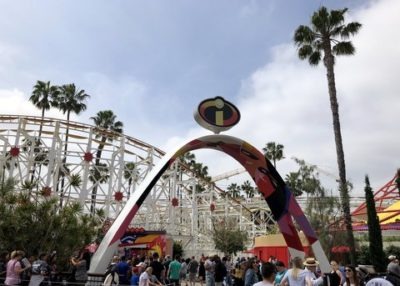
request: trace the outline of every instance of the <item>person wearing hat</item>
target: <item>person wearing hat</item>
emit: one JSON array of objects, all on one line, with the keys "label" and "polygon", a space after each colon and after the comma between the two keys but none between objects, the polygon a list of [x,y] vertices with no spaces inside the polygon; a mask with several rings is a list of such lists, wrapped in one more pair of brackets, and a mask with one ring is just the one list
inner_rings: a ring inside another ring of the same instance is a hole
[{"label": "person wearing hat", "polygon": [[314,259],[316,258],[310,257],[305,260],[304,265],[306,268],[307,273],[306,276],[306,285],[314,286],[323,284],[323,279],[322,277],[318,277],[316,269],[319,264],[317,260]]},{"label": "person wearing hat", "polygon": [[148,286],[153,285],[155,284],[151,282],[152,271],[153,271],[152,267],[147,267],[145,271],[140,275],[139,280],[139,286]]},{"label": "person wearing hat", "polygon": [[138,273],[139,271],[139,275],[140,275],[146,270],[147,264],[144,262],[141,262],[135,266],[139,269]]},{"label": "person wearing hat", "polygon": [[397,257],[395,255],[391,255],[387,258],[389,259],[389,263],[387,267],[387,272],[399,277],[400,279],[400,266],[398,262]]},{"label": "person wearing hat", "polygon": [[396,256],[392,255],[391,255],[387,258],[389,259],[389,263],[387,267],[387,274],[386,278],[387,280],[392,282],[395,285],[400,285],[400,267]]}]

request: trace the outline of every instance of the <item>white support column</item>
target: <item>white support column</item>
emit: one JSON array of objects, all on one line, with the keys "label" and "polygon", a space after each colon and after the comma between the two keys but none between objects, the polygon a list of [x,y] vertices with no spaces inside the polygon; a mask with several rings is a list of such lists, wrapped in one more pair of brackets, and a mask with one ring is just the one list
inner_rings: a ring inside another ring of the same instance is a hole
[{"label": "white support column", "polygon": [[[51,149],[49,151],[48,156],[49,162],[48,166],[48,170],[54,170],[55,161],[56,155],[56,145],[57,139],[59,135],[59,130],[60,122],[58,121],[56,121],[55,126],[54,135],[52,139]],[[52,172],[50,171],[48,171],[46,178],[46,186],[49,187],[50,187],[50,185],[52,177]],[[56,192],[51,192],[54,194],[56,194]]]},{"label": "white support column", "polygon": [[[112,197],[113,193],[113,184],[114,168],[115,158],[118,153],[118,150],[114,152],[113,153],[111,157],[109,168],[109,173],[110,175],[108,179],[108,189],[105,204],[105,216],[107,217],[111,217],[110,211],[111,209],[111,203],[113,199]],[[118,214],[115,214],[115,218],[117,215]]]},{"label": "white support column", "polygon": [[[79,195],[79,203],[82,205],[84,205],[88,195],[88,191],[87,187],[89,175],[89,167],[91,163],[92,162],[87,162],[83,160],[84,168],[82,169],[84,169],[82,177],[83,178],[82,183],[82,187],[81,191]],[[93,128],[90,128],[90,130],[88,138],[88,142],[86,150],[86,152],[91,152],[92,142],[93,132]]]},{"label": "white support column", "polygon": [[[125,144],[125,140],[124,136],[121,136],[119,152],[119,167],[118,174],[117,191],[121,191],[122,189],[122,180],[124,172],[125,164],[124,164]],[[121,206],[121,202],[117,202],[116,207],[116,216],[119,214]]]},{"label": "white support column", "polygon": [[[4,165],[6,164],[6,156],[7,148],[9,144],[7,137],[0,135],[0,140],[4,141],[3,150],[3,154],[0,158],[0,171],[3,172]],[[5,174],[3,173],[2,174],[4,179]]]},{"label": "white support column", "polygon": [[[19,146],[19,140],[22,128],[23,120],[24,119],[19,118],[18,127],[16,134],[14,146]],[[15,163],[16,158],[15,157],[11,157],[10,167],[9,174],[9,178],[13,178],[13,175]]]}]

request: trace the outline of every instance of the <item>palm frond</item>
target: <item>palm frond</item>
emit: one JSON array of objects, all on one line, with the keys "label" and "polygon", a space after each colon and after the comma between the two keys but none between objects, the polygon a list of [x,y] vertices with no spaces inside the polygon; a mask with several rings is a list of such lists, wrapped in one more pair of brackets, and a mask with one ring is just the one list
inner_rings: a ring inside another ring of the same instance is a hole
[{"label": "palm frond", "polygon": [[349,9],[345,8],[343,9],[335,10],[331,10],[328,18],[329,22],[330,29],[333,29],[341,25],[344,21],[344,15],[347,11]]},{"label": "palm frond", "polygon": [[328,32],[329,28],[329,13],[326,7],[322,6],[318,11],[314,12],[314,13],[311,18],[311,21],[313,28],[314,31],[317,31],[322,34],[326,34]]},{"label": "palm frond", "polygon": [[311,45],[302,45],[298,50],[298,54],[299,58],[303,60],[308,58],[314,51]]},{"label": "palm frond", "polygon": [[333,46],[332,51],[334,55],[353,55],[355,52],[355,48],[351,42],[349,41],[342,41]]},{"label": "palm frond", "polygon": [[314,66],[318,65],[321,60],[321,52],[319,51],[314,51],[309,57],[308,59],[309,63],[309,64]]},{"label": "palm frond", "polygon": [[295,44],[296,44],[299,46],[305,43],[306,44],[311,44],[314,40],[316,37],[315,33],[313,31],[310,27],[303,25],[302,25],[298,27],[295,32],[294,37]]},{"label": "palm frond", "polygon": [[351,36],[356,34],[362,26],[363,25],[357,22],[352,22],[350,23],[349,23],[345,26],[344,27],[341,32],[340,35],[343,39],[347,39]]}]

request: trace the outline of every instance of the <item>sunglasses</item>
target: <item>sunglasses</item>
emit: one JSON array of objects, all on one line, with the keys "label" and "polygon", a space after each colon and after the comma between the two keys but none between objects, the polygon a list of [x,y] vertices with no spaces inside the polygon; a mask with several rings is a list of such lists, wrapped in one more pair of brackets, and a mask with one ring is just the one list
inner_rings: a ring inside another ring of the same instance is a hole
[{"label": "sunglasses", "polygon": [[352,270],[350,269],[345,269],[346,272],[352,272]]}]

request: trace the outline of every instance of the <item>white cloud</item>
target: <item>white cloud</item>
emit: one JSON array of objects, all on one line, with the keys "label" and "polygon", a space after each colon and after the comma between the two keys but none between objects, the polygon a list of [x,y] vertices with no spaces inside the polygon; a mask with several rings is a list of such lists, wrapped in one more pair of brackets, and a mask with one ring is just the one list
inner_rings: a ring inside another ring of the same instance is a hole
[{"label": "white cloud", "polygon": [[[41,115],[41,110],[37,109],[33,104],[28,101],[29,95],[24,94],[23,92],[17,89],[0,89],[0,114],[26,115],[39,116]],[[45,116],[48,117],[65,119],[66,116],[57,110],[53,108],[48,111],[46,111]],[[76,120],[75,116],[71,115],[71,120]]]},{"label": "white cloud", "polygon": [[[395,0],[378,1],[370,6],[351,15],[351,18],[363,24],[362,31],[352,39],[358,51],[355,56],[337,58],[336,80],[348,177],[355,186],[354,193],[363,193],[364,175],[368,173],[376,190],[394,176],[396,170],[400,165],[400,134],[398,127],[400,104],[399,96],[400,90],[397,77],[400,72],[400,38],[393,35],[393,28],[400,25],[397,13],[400,9],[400,2]],[[284,144],[287,157],[296,156],[317,165],[330,172],[337,173],[336,155],[325,70],[322,65],[316,68],[310,67],[307,62],[301,62],[297,57],[295,47],[291,42],[274,48],[272,52],[272,60],[243,81],[238,107],[241,111],[242,119],[238,126],[227,133],[244,139],[261,149],[267,141],[275,141]],[[208,154],[197,156],[210,166],[210,171],[217,173],[227,171],[238,167],[220,156]],[[278,168],[282,175],[295,169],[295,164],[287,159],[278,163]],[[176,144],[178,138],[172,138],[166,143],[166,147]],[[324,179],[331,188],[336,186],[332,179]],[[192,130],[188,134],[204,134],[204,131]]]}]

